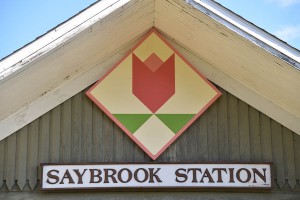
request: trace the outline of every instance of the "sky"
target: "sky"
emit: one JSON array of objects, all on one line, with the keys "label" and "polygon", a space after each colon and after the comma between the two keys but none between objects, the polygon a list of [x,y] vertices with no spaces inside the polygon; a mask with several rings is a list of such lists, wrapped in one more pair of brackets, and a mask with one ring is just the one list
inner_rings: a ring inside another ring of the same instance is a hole
[{"label": "sky", "polygon": [[[80,11],[96,1],[97,0],[11,0],[0,0],[0,59],[5,57],[33,40],[64,21],[76,14]],[[219,3],[251,22],[288,43],[295,48],[300,49],[300,0],[215,0]]]},{"label": "sky", "polygon": [[292,46],[300,50],[300,0],[237,0],[215,0],[220,4],[246,19],[261,28],[274,35],[280,39],[286,42]]},{"label": "sky", "polygon": [[97,0],[0,0],[0,59],[10,54],[14,51],[20,48],[48,31],[76,14],[96,1]]}]

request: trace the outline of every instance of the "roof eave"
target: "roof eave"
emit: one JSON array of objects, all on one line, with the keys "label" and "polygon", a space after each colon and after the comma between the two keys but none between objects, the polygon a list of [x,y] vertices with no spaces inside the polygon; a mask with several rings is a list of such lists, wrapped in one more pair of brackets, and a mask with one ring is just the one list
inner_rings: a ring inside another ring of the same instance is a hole
[{"label": "roof eave", "polygon": [[251,42],[255,44],[264,49],[275,56],[286,62],[298,70],[300,70],[300,51],[283,41],[250,22],[219,4],[214,1],[210,0],[187,0],[185,1],[196,9],[209,16],[221,24],[225,26],[229,29],[237,33]]},{"label": "roof eave", "polygon": [[111,13],[117,9],[121,7],[131,0],[103,0],[105,1],[100,1],[94,4],[88,8],[83,12],[81,12],[50,31],[35,40],[29,44],[23,47],[0,61],[0,84],[10,78],[24,70],[25,70],[29,63],[34,61],[50,52],[52,50],[60,46],[65,43],[71,38],[77,35],[87,29],[100,20],[104,18]]}]

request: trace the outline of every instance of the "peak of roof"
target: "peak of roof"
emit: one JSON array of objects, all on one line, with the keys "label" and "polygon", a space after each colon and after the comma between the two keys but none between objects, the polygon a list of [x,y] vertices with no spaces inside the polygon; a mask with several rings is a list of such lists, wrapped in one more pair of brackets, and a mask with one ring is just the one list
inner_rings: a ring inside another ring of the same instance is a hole
[{"label": "peak of roof", "polygon": [[98,79],[133,45],[139,37],[154,27],[165,36],[172,39],[174,44],[184,53],[188,50],[186,56],[209,79],[249,104],[263,112],[300,135],[300,107],[299,103],[300,71],[300,51],[294,48],[215,2],[210,0],[145,0],[141,1],[125,0],[103,0],[96,3],[86,9],[4,59],[0,63],[0,89],[1,93],[0,124],[0,139],[4,138],[77,93]]}]

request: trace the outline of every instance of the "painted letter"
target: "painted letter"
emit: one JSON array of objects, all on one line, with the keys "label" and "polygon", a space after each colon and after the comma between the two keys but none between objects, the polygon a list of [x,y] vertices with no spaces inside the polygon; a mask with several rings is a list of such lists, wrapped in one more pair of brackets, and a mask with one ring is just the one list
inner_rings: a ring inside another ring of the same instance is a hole
[{"label": "painted letter", "polygon": [[263,168],[263,170],[264,174],[260,173],[256,168],[252,168],[254,175],[254,179],[253,183],[257,183],[256,179],[256,175],[258,175],[266,184],[266,168]]},{"label": "painted letter", "polygon": [[197,179],[197,173],[195,172],[199,171],[201,174],[202,172],[200,168],[189,168],[187,171],[187,175],[191,170],[193,174],[193,178],[192,181],[193,183],[197,183],[198,182]]},{"label": "painted letter", "polygon": [[[105,175],[104,183],[109,183],[109,182],[108,178],[112,178],[110,179],[115,183],[117,183],[117,181],[115,177],[114,176],[116,175],[117,171],[114,169],[104,169]],[[110,171],[113,173],[109,174],[109,172]]]},{"label": "painted letter", "polygon": [[[148,177],[149,177],[148,172],[146,169],[142,168],[138,168],[134,173],[134,177],[137,182],[142,183],[146,181],[147,181]],[[144,173],[144,179],[140,180],[138,175],[139,171],[143,171]]]},{"label": "painted letter", "polygon": [[69,172],[68,169],[67,169],[60,183],[58,184],[64,184],[64,179],[68,179],[69,180],[69,184],[74,184],[75,183],[72,178],[72,177]]},{"label": "painted letter", "polygon": [[209,171],[207,170],[209,169],[206,169],[203,174],[202,179],[199,181],[203,183],[204,181],[203,180],[204,178],[208,178],[209,181],[207,182],[211,183],[215,183]]},{"label": "painted letter", "polygon": [[[121,169],[118,173],[118,180],[123,183],[129,183],[127,182],[131,181],[132,177],[132,173],[128,168],[125,168]],[[123,180],[122,173],[123,171],[127,171],[128,175],[127,180]]]},{"label": "painted letter", "polygon": [[154,183],[154,177],[156,180],[156,182],[163,182],[161,180],[157,174],[161,168],[158,168],[154,173],[154,168],[149,168],[150,174],[149,183]]},{"label": "painted letter", "polygon": [[[178,168],[180,169],[177,169],[175,173],[176,177],[176,182],[182,183],[183,182],[187,182],[185,181],[189,178],[188,177],[186,174],[182,173],[179,172],[182,171],[186,172],[186,169],[182,168]],[[179,180],[178,178],[183,178],[183,180]]]},{"label": "painted letter", "polygon": [[230,176],[229,184],[230,183],[235,183],[234,180],[234,176],[233,171],[234,173],[234,168],[229,168]]},{"label": "painted letter", "polygon": [[87,169],[83,169],[85,170],[81,173],[83,174],[80,174],[79,169],[74,169],[73,171],[75,172],[78,177],[78,184],[83,184],[82,179],[83,176]]},{"label": "painted letter", "polygon": [[[236,176],[239,182],[240,181],[241,183],[245,183],[249,181],[251,177],[251,174],[249,170],[245,168],[243,168],[239,169],[236,173]],[[242,170],[246,171],[247,175],[246,179],[244,180],[241,179],[240,174]]]},{"label": "painted letter", "polygon": [[223,183],[222,175],[222,171],[223,171],[227,174],[226,168],[213,168],[212,172],[213,174],[215,170],[216,171],[218,172],[218,178],[217,182],[219,183]]},{"label": "painted letter", "polygon": [[[57,170],[50,170],[49,172],[48,170],[47,176],[49,177],[46,182],[50,184],[55,184],[59,182],[59,177],[56,175],[52,174],[52,172],[56,172],[58,175],[59,171]],[[53,182],[50,181],[49,178],[52,179],[56,180]]]},{"label": "painted letter", "polygon": [[[90,173],[90,183],[100,183],[102,180],[101,176],[100,176],[102,172],[101,170],[97,169],[89,169]],[[95,181],[95,177],[99,178],[97,179],[99,180]],[[96,171],[99,173],[95,174],[95,172]]]}]

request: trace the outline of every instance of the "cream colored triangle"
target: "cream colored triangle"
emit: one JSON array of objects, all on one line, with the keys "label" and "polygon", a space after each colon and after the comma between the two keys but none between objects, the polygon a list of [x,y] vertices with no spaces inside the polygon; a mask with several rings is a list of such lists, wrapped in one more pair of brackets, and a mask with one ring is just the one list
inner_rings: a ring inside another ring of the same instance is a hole
[{"label": "cream colored triangle", "polygon": [[140,60],[144,62],[152,53],[154,53],[164,62],[175,52],[167,45],[154,33],[152,33],[149,37],[144,40],[133,52]]},{"label": "cream colored triangle", "polygon": [[120,63],[118,67],[117,67],[94,88],[91,93],[103,106],[113,114],[149,114],[153,113],[132,93],[132,54],[130,54],[124,61]]},{"label": "cream colored triangle", "polygon": [[171,139],[175,136],[173,132],[154,115],[153,114],[134,134],[134,135],[153,155],[156,155]]},{"label": "cream colored triangle", "polygon": [[175,81],[176,86],[175,87],[175,94],[155,113],[160,114],[197,114],[202,108],[206,106],[209,101],[218,93],[203,79],[184,61],[177,55],[175,53]]}]

